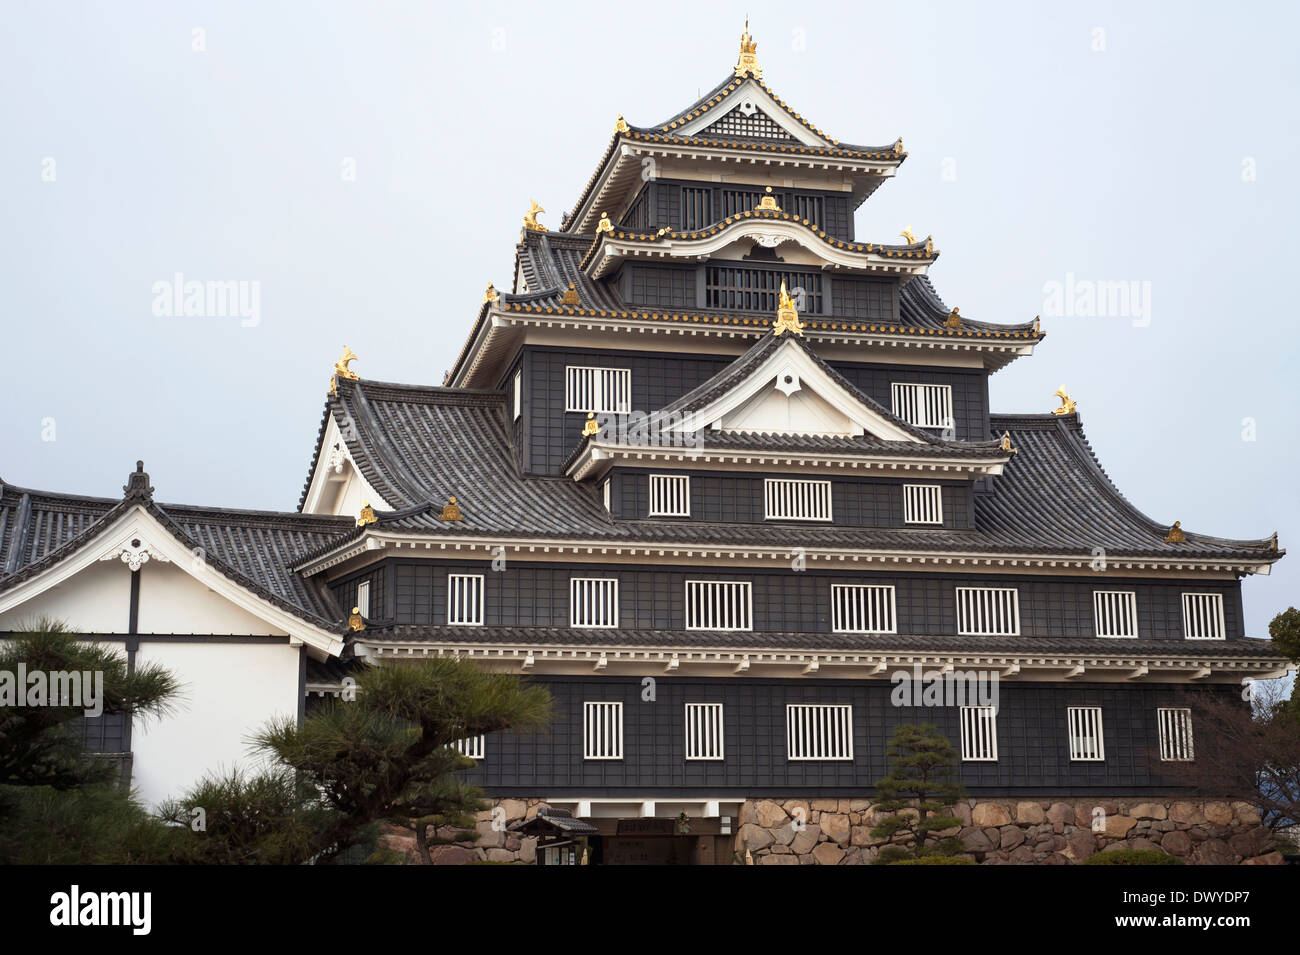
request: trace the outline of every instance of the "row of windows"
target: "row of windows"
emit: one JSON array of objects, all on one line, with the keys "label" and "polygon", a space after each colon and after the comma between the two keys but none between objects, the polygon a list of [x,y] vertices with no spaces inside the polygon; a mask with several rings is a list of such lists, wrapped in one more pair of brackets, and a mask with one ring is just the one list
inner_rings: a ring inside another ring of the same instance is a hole
[{"label": "row of windows", "polygon": [[[765,478],[764,483],[765,520],[832,521],[832,482],[828,480],[777,478]],[[648,517],[690,517],[690,475],[651,474],[649,478],[649,496]],[[936,484],[903,484],[904,523],[943,525],[942,487]]]},{"label": "row of windows", "polygon": [[[566,366],[566,410],[570,412],[631,413],[631,369],[584,366]],[[941,429],[953,427],[952,386],[943,384],[891,383],[892,408],[894,415],[918,427]],[[776,287],[762,290],[761,294],[776,296]],[[519,408],[518,379],[516,380],[515,408]],[[759,309],[768,312],[775,309],[775,304],[770,308]]]},{"label": "row of windows", "polygon": [[[720,631],[748,631],[753,629],[752,581],[686,580],[684,589],[686,629]],[[831,583],[831,615],[833,633],[898,633],[895,585]],[[1020,632],[1018,588],[956,586],[957,634],[964,636],[1018,636]],[[576,577],[570,579],[570,626],[581,628],[613,628],[619,626],[618,578]],[[1095,636],[1111,638],[1138,638],[1136,591],[1094,591]],[[1225,639],[1226,633],[1222,593],[1182,593],[1184,635],[1186,639]],[[484,574],[448,574],[447,623],[459,625],[483,625]]]},{"label": "row of windows", "polygon": [[[854,757],[852,704],[788,704],[786,708],[786,752],[788,761],[851,761]],[[589,701],[583,704],[583,758],[587,760],[620,760],[624,759],[623,702]],[[684,703],[685,760],[719,761],[725,759],[723,703]],[[967,762],[997,762],[997,709],[992,706],[960,706],[960,759]],[[1105,762],[1105,747],[1101,706],[1071,706],[1066,709],[1066,738],[1071,762]],[[1191,708],[1163,707],[1156,709],[1160,761],[1185,762],[1194,760]],[[458,751],[477,760],[485,758],[485,737],[479,736],[453,744]]]}]

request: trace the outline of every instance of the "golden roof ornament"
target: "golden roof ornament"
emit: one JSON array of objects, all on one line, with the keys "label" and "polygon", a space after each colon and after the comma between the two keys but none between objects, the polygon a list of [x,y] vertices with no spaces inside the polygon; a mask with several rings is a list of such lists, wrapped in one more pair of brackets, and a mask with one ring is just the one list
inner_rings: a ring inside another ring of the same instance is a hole
[{"label": "golden roof ornament", "polygon": [[463,515],[459,507],[455,496],[451,496],[448,503],[443,508],[440,515],[440,520],[447,521],[458,521],[463,520]]},{"label": "golden roof ornament", "polygon": [[1057,415],[1066,415],[1076,413],[1076,402],[1071,398],[1066,390],[1064,384],[1052,394],[1061,400],[1061,406],[1052,410],[1052,414]]},{"label": "golden roof ornament", "polygon": [[1185,542],[1185,535],[1181,528],[1180,522],[1176,520],[1163,540],[1167,543],[1181,543]]},{"label": "golden roof ornament", "polygon": [[630,128],[624,119],[623,115],[619,113],[615,128],[617,133],[625,134],[630,132]]},{"label": "golden roof ornament", "polygon": [[583,437],[597,435],[600,429],[598,424],[595,419],[594,413],[588,411],[586,420],[584,423],[583,428],[581,433]]},{"label": "golden roof ornament", "polygon": [[351,352],[350,348],[345,345],[343,354],[335,363],[329,386],[329,393],[337,396],[337,380],[341,378],[353,380],[359,380],[359,375],[349,369],[350,361],[358,360],[358,356]]},{"label": "golden roof ornament", "polygon": [[531,231],[544,232],[549,230],[537,220],[537,216],[546,212],[535,200],[530,199],[530,209],[526,213],[523,220],[524,228]]},{"label": "golden roof ornament", "polygon": [[574,283],[570,283],[567,289],[563,294],[561,300],[561,304],[569,306],[575,306],[580,304],[580,298]]},{"label": "golden roof ornament", "polygon": [[1018,454],[1018,449],[1013,447],[1012,446],[1009,431],[1004,431],[1001,441],[1000,449],[1005,452],[1009,452],[1013,454]]},{"label": "golden roof ornament", "polygon": [[894,144],[893,151],[896,156],[901,156],[904,152],[902,139],[899,137]]},{"label": "golden roof ornament", "polygon": [[799,319],[792,297],[788,294],[785,282],[782,281],[779,294],[779,304],[777,316],[773,323],[774,335],[779,336],[788,331],[795,335],[802,337],[804,325]]},{"label": "golden roof ornament", "polygon": [[484,303],[495,303],[499,301],[499,293],[495,288],[493,283],[489,282],[485,291],[483,299]]},{"label": "golden roof ornament", "polygon": [[961,328],[963,323],[959,311],[959,307],[953,307],[945,321],[945,327],[952,328]]},{"label": "golden roof ornament", "polygon": [[609,233],[613,231],[613,223],[608,217],[608,212],[602,212],[596,227],[597,234],[605,233]]},{"label": "golden roof ornament", "polygon": [[363,527],[377,522],[377,518],[373,509],[369,501],[365,501],[356,520],[357,527]]},{"label": "golden roof ornament", "polygon": [[1271,540],[1271,546],[1274,553],[1277,553],[1279,550],[1279,541],[1278,532],[1275,531],[1272,535]]},{"label": "golden roof ornament", "polygon": [[906,240],[906,243],[910,245],[916,242],[915,236],[910,226],[907,226],[898,234]]},{"label": "golden roof ornament", "polygon": [[348,620],[348,625],[351,630],[355,632],[365,631],[365,625],[364,620],[360,612],[360,608],[354,606]]},{"label": "golden roof ornament", "polygon": [[755,209],[762,211],[769,211],[780,212],[782,211],[777,202],[771,186],[767,186],[764,193]]},{"label": "golden roof ornament", "polygon": [[1035,335],[1040,335],[1040,316],[1036,315],[1034,320],[1033,331]]},{"label": "golden roof ornament", "polygon": [[927,255],[932,256],[938,254],[934,247],[932,236],[928,236],[926,242],[925,250]]},{"label": "golden roof ornament", "polygon": [[752,38],[748,31],[748,21],[746,17],[745,28],[741,36],[739,57],[734,72],[735,78],[744,78],[749,75],[758,80],[762,80],[763,72],[756,55],[757,43]]}]

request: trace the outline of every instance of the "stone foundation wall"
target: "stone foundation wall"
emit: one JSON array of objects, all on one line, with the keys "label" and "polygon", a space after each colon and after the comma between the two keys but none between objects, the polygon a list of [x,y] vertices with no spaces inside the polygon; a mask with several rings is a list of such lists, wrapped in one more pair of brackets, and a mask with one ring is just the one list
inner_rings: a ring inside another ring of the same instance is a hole
[{"label": "stone foundation wall", "polygon": [[[434,846],[429,850],[432,863],[436,865],[456,865],[483,862],[535,864],[537,839],[533,837],[521,838],[514,833],[493,827],[494,809],[499,806],[504,812],[504,826],[535,816],[538,808],[547,803],[540,799],[494,799],[487,802],[494,808],[477,814],[476,819],[477,838],[450,845]],[[412,831],[386,825],[381,841],[382,847],[402,853],[408,864],[422,863]],[[457,833],[440,829],[439,835],[451,837]]]},{"label": "stone foundation wall", "polygon": [[[965,857],[982,864],[1076,864],[1099,852],[1127,849],[1159,850],[1178,857],[1188,864],[1283,864],[1282,854],[1274,849],[1271,833],[1260,825],[1258,810],[1243,802],[1171,800],[964,800],[957,803],[952,812],[963,824],[942,834],[958,836],[966,848]],[[833,865],[870,864],[888,842],[870,836],[877,819],[872,801],[865,799],[747,800],[741,809],[734,847],[741,858],[748,849],[756,865],[811,864]]]}]

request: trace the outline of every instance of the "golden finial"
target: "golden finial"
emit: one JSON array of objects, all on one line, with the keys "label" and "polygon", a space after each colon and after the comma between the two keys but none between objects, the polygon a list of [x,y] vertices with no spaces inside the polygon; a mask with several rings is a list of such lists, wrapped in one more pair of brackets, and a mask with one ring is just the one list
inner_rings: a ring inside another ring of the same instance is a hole
[{"label": "golden finial", "polygon": [[567,290],[562,294],[561,303],[564,305],[572,306],[580,304],[580,299],[574,283],[570,283]]},{"label": "golden finial", "polygon": [[598,434],[600,429],[595,419],[594,413],[588,411],[586,420],[581,431],[582,436],[592,436]]},{"label": "golden finial", "polygon": [[774,335],[779,336],[788,331],[801,337],[805,326],[800,320],[792,297],[788,294],[785,282],[782,281],[779,294],[778,313],[773,323]]},{"label": "golden finial", "polygon": [[483,301],[486,303],[495,303],[499,301],[499,293],[494,287],[493,283],[489,282],[485,291]]},{"label": "golden finial", "polygon": [[761,198],[756,208],[758,210],[780,212],[781,210],[774,195],[770,185],[765,188],[765,193]]},{"label": "golden finial", "polygon": [[630,133],[630,128],[624,119],[623,115],[619,113],[616,125],[616,132],[622,134]]},{"label": "golden finial", "polygon": [[351,614],[348,619],[348,625],[351,630],[355,632],[359,632],[365,630],[365,624],[359,607],[353,607]]},{"label": "golden finial", "polygon": [[945,321],[945,327],[952,328],[958,328],[962,327],[962,320],[957,307],[953,307]]},{"label": "golden finial", "polygon": [[903,142],[900,136],[894,144],[893,151],[896,156],[901,156],[903,153]]},{"label": "golden finial", "polygon": [[356,520],[357,527],[363,527],[377,522],[377,518],[369,501],[365,501]]},{"label": "golden finial", "polygon": [[916,242],[915,236],[910,226],[907,226],[898,234],[906,240],[906,243],[910,245]]},{"label": "golden finial", "polygon": [[1061,404],[1058,408],[1051,410],[1054,415],[1063,415],[1074,414],[1076,411],[1076,403],[1067,393],[1064,384],[1052,395],[1061,399]]},{"label": "golden finial", "polygon": [[544,232],[548,231],[544,225],[540,224],[537,220],[538,215],[546,212],[535,200],[530,199],[530,208],[525,215],[523,220],[524,228],[531,231]]},{"label": "golden finial", "polygon": [[1035,335],[1040,335],[1040,316],[1036,315],[1034,321],[1033,331]]},{"label": "golden finial", "polygon": [[440,514],[440,520],[447,521],[459,521],[463,519],[462,513],[459,507],[455,496],[449,497],[449,503],[445,505]]},{"label": "golden finial", "polygon": [[1013,454],[1018,454],[1018,449],[1012,447],[1009,431],[1004,431],[1001,441],[1001,450],[1005,452],[1009,452]]},{"label": "golden finial", "polygon": [[1279,549],[1279,541],[1278,532],[1275,531],[1272,535],[1271,540],[1271,546],[1274,553],[1277,553]]},{"label": "golden finial", "polygon": [[607,212],[602,212],[596,227],[597,234],[605,233],[609,233],[613,231],[613,222],[609,220]]},{"label": "golden finial", "polygon": [[755,79],[761,80],[763,75],[762,69],[758,62],[756,53],[757,45],[748,32],[748,20],[746,17],[745,28],[740,41],[740,53],[734,72],[735,77],[740,78],[751,76]]},{"label": "golden finial", "polygon": [[1163,540],[1167,543],[1181,543],[1185,542],[1185,535],[1181,528],[1180,522],[1176,520]]},{"label": "golden finial", "polygon": [[343,355],[335,362],[333,374],[330,380],[329,391],[330,395],[337,395],[337,380],[341,378],[353,380],[359,380],[359,376],[348,367],[350,362],[358,358],[345,344]]}]

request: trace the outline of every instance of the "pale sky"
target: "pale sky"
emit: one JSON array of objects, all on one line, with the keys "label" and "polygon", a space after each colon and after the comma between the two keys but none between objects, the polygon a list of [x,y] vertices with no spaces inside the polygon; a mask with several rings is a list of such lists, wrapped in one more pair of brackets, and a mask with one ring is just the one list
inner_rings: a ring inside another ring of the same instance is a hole
[{"label": "pale sky", "polygon": [[[844,141],[881,145],[902,136],[910,158],[858,212],[859,236],[880,243],[909,225],[944,252],[930,274],[942,296],[969,318],[1016,323],[1044,314],[1045,343],[992,378],[993,410],[1045,412],[1065,382],[1103,465],[1133,503],[1157,520],[1224,537],[1262,537],[1276,530],[1295,554],[1244,587],[1249,634],[1263,637],[1272,614],[1300,600],[1300,518],[1296,487],[1296,296],[1291,286],[1298,203],[1297,5],[1196,3],[590,4],[18,3],[5,2],[0,40],[0,289],[7,383],[0,476],[14,485],[118,497],[128,471],[143,457],[161,501],[293,510],[306,474],[332,363],[347,343],[362,378],[439,384],[465,339],[488,281],[508,289],[521,216],[536,197],[554,229],[592,173],[620,112],[635,124],[658,123],[730,73],[746,11],[768,84],[814,123]],[[180,273],[188,280],[258,283],[259,318],[156,316],[154,286]],[[1149,293],[1149,318],[1048,316],[1047,284],[1132,281]]]}]

